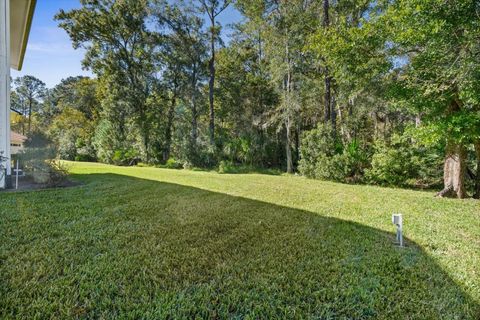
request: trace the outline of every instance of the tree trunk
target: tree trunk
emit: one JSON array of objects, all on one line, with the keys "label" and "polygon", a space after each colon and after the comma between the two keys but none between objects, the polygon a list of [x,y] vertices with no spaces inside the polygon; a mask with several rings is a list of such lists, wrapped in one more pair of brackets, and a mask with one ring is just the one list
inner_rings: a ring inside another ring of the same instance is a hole
[{"label": "tree trunk", "polygon": [[295,167],[298,167],[298,163],[300,159],[300,126],[297,126],[297,128],[295,131],[295,159],[294,164],[295,162]]},{"label": "tree trunk", "polygon": [[476,199],[480,199],[480,140],[477,140],[475,144],[475,152],[477,160],[477,166],[475,180],[475,189],[474,198]]},{"label": "tree trunk", "polygon": [[324,0],[323,3],[323,14],[324,12],[323,23],[324,27],[328,27],[330,23],[329,14],[329,0]]},{"label": "tree trunk", "polygon": [[324,105],[325,103],[324,110],[324,120],[327,125],[330,121],[331,117],[330,110],[331,112],[331,79],[329,75],[328,74],[328,68],[326,68],[325,71],[325,78],[324,82],[325,84],[325,88]]},{"label": "tree trunk", "polygon": [[32,99],[29,99],[29,104],[28,121],[28,134],[32,133],[31,132],[31,125],[32,109]]},{"label": "tree trunk", "polygon": [[191,96],[191,108],[192,113],[191,126],[192,124],[191,133],[192,147],[196,144],[198,133],[197,117],[198,117],[197,113],[196,102],[196,86],[197,82],[196,73],[196,65],[193,66],[192,76],[191,91],[192,89]]},{"label": "tree trunk", "polygon": [[150,142],[149,138],[150,130],[149,126],[149,122],[147,119],[145,112],[145,104],[144,104],[140,107],[139,112],[139,126],[141,134],[142,142],[145,153],[145,162],[148,163],[150,162],[150,157],[149,146]]},{"label": "tree trunk", "polygon": [[291,145],[291,129],[290,118],[288,117],[286,121],[286,153],[287,169],[287,173],[291,174],[292,172],[293,174],[293,163]]},{"label": "tree trunk", "polygon": [[175,87],[168,112],[167,120],[167,124],[165,134],[165,143],[163,153],[163,161],[165,162],[170,158],[170,154],[172,139],[172,131],[176,101],[176,89]]},{"label": "tree trunk", "polygon": [[292,75],[291,71],[290,51],[288,39],[288,31],[286,30],[285,47],[285,58],[287,65],[287,71],[286,76],[284,80],[284,87],[285,101],[284,112],[286,112],[285,126],[286,128],[286,150],[287,172],[289,174],[293,173],[293,165],[292,152],[291,145],[292,147],[291,138],[291,118],[292,98]]},{"label": "tree trunk", "polygon": [[331,104],[331,111],[330,113],[331,117],[331,121],[332,133],[335,140],[336,138],[336,115],[337,117],[336,110],[336,102],[335,95],[332,95]]},{"label": "tree trunk", "polygon": [[374,136],[375,140],[377,140],[379,135],[379,133],[378,116],[376,110],[374,113],[373,111],[374,128]]},{"label": "tree trunk", "polygon": [[[324,82],[325,88],[324,105],[325,103],[324,110],[324,120],[327,125],[331,118],[331,83],[332,79],[329,73],[328,67],[325,64],[325,75]],[[324,12],[323,21],[323,26],[326,30],[330,25],[329,12],[329,0],[323,0],[323,14]]]},{"label": "tree trunk", "polygon": [[450,197],[455,196],[458,198],[465,198],[467,195],[465,185],[466,164],[467,152],[466,147],[448,140],[446,148],[446,155],[444,165],[444,189],[436,194],[440,197]]},{"label": "tree trunk", "polygon": [[210,141],[211,145],[215,145],[215,126],[214,103],[214,95],[215,73],[215,21],[214,16],[212,11],[211,24],[212,24],[210,44],[211,48],[211,58],[209,62],[209,70],[210,74],[209,85],[209,97],[210,119],[209,125]]}]

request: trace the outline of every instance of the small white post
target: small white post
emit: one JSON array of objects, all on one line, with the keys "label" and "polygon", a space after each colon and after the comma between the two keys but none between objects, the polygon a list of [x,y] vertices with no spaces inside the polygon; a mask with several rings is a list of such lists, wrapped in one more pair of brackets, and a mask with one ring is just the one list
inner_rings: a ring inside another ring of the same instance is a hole
[{"label": "small white post", "polygon": [[403,219],[402,214],[393,214],[392,217],[392,223],[397,226],[396,237],[397,242],[401,248],[402,246],[403,248]]}]

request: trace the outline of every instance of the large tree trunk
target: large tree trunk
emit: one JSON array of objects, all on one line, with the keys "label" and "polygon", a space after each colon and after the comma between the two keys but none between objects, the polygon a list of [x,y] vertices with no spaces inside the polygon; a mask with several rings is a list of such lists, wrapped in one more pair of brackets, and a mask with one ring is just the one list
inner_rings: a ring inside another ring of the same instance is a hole
[{"label": "large tree trunk", "polygon": [[475,150],[477,161],[477,166],[475,180],[475,189],[474,198],[476,199],[480,199],[480,140],[477,140],[475,144]]},{"label": "large tree trunk", "polygon": [[466,164],[467,152],[466,147],[448,140],[446,148],[446,153],[444,165],[444,189],[436,194],[440,197],[449,197],[453,196],[459,198],[465,198],[467,195],[465,186]]}]

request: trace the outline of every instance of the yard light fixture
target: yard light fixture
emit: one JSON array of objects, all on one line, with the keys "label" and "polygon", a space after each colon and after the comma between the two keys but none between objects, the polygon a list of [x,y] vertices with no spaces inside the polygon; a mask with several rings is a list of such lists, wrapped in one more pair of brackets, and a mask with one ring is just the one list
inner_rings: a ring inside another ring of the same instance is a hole
[{"label": "yard light fixture", "polygon": [[402,231],[403,227],[403,221],[402,214],[393,214],[392,217],[392,223],[397,226],[396,236],[396,240],[400,247],[403,247],[403,235]]}]

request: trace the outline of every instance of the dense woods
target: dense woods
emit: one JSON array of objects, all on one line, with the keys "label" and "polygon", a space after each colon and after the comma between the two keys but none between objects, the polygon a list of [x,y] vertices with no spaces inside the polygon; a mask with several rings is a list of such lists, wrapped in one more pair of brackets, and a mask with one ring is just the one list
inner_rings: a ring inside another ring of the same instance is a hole
[{"label": "dense woods", "polygon": [[[56,14],[58,23],[69,35],[75,48],[86,48],[83,66],[92,71],[96,78],[69,77],[50,90],[39,80],[29,75],[15,80],[11,106],[25,116],[13,129],[30,135],[44,133],[55,143],[60,159],[95,161],[125,165],[141,163],[171,167],[218,168],[223,172],[271,168],[315,178],[352,183],[364,183],[408,187],[438,188],[440,196],[480,197],[480,2],[472,0],[406,0],[384,1],[354,0],[291,0],[287,1],[253,0],[220,1],[112,0],[81,0],[82,8]],[[226,10],[234,8],[242,15],[241,22],[232,25],[229,32],[217,20]]]}]

